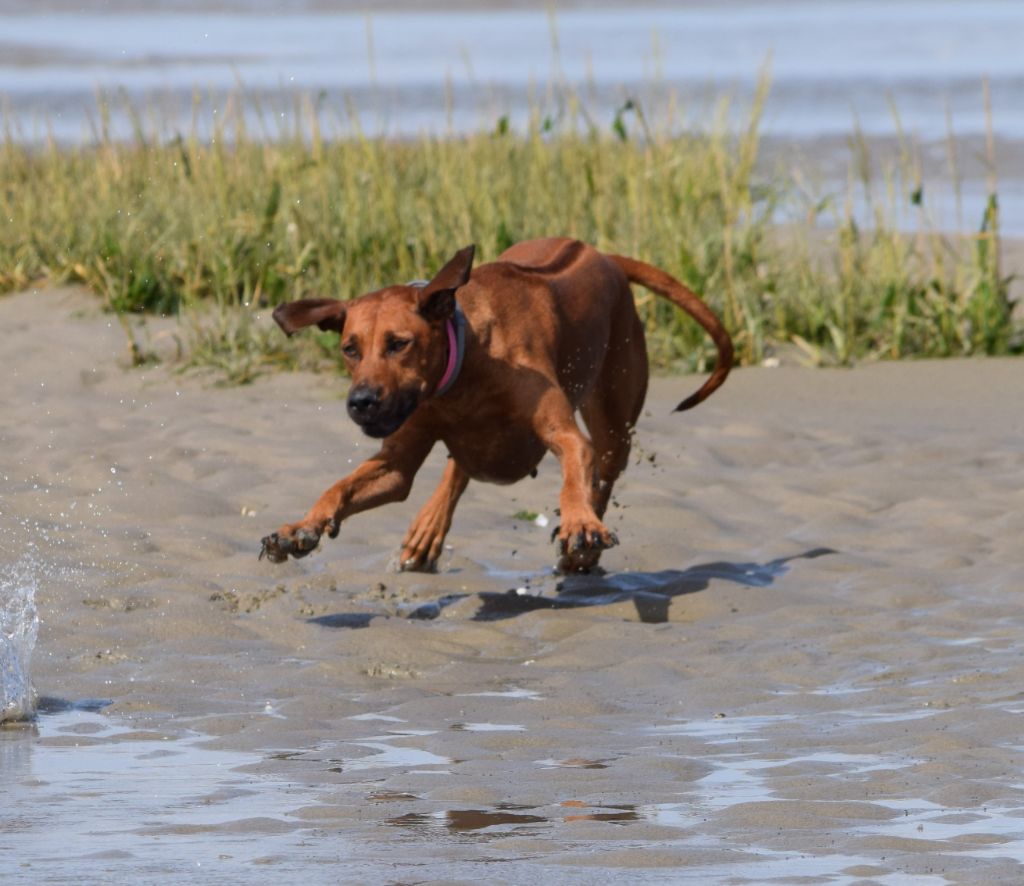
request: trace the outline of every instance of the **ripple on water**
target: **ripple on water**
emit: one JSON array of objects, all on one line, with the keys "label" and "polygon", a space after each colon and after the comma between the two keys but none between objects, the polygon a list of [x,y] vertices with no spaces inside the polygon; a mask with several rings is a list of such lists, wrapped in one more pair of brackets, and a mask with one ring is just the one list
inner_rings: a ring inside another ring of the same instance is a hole
[{"label": "ripple on water", "polygon": [[895,800],[875,800],[877,804],[901,812],[902,816],[887,822],[884,828],[877,825],[867,825],[857,828],[861,833],[916,840],[925,840],[954,845],[956,854],[974,857],[1024,857],[1024,806],[996,804],[968,809],[957,809],[921,799],[899,799]]},{"label": "ripple on water", "polygon": [[486,697],[533,700],[541,700],[545,697],[533,690],[515,686],[511,686],[506,689],[463,693],[457,693],[458,697]]},{"label": "ripple on water", "polygon": [[262,754],[209,748],[210,736],[188,730],[140,729],[96,710],[102,700],[75,704],[42,698],[33,729],[0,734],[0,770],[4,772],[3,855],[31,868],[37,879],[64,882],[80,879],[86,859],[102,858],[110,881],[136,881],[141,869],[155,876],[195,870],[196,866],[216,861],[223,871],[271,855],[291,852],[306,824],[292,814],[310,794],[294,784],[240,770],[262,761]]},{"label": "ripple on water", "polygon": [[470,723],[455,723],[449,728],[455,731],[478,732],[521,732],[526,731],[526,727],[518,724],[502,724],[486,722],[480,722]]},{"label": "ripple on water", "polygon": [[448,773],[447,769],[422,768],[425,767],[445,767],[453,762],[451,758],[438,755],[422,749],[391,744],[396,740],[435,734],[433,730],[415,730],[409,729],[345,743],[350,745],[367,748],[375,752],[365,756],[347,759],[343,767],[347,772],[379,769],[402,768],[411,773]]}]

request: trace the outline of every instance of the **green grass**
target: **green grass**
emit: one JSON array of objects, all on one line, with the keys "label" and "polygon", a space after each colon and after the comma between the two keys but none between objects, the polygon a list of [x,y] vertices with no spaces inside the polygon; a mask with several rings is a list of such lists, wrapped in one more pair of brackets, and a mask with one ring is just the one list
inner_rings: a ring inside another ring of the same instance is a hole
[{"label": "green grass", "polygon": [[512,519],[519,521],[530,522],[534,522],[538,517],[540,513],[524,509],[518,511],[512,515]]},{"label": "green grass", "polygon": [[[78,147],[25,147],[9,136],[0,146],[0,290],[16,290],[42,280],[85,283],[116,312],[181,312],[191,362],[215,367],[229,380],[242,382],[269,367],[307,365],[331,358],[335,347],[330,335],[283,338],[261,310],[282,301],[312,295],[348,298],[381,285],[431,274],[458,248],[475,241],[480,261],[492,259],[517,239],[564,234],[656,264],[686,282],[716,309],[735,338],[739,363],[756,364],[782,346],[796,346],[812,363],[845,364],[862,359],[1008,353],[1014,346],[1008,279],[1001,274],[998,204],[994,190],[973,233],[949,235],[929,229],[924,212],[919,231],[901,234],[890,221],[901,207],[920,201],[909,160],[882,184],[886,199],[872,203],[873,223],[861,230],[842,194],[824,232],[818,222],[826,204],[801,199],[786,175],[757,172],[761,95],[744,130],[697,137],[674,133],[626,105],[607,127],[554,126],[538,117],[524,134],[499,125],[464,137],[421,137],[410,141],[322,138],[319,117],[309,103],[296,108],[288,131],[271,140],[251,137],[237,118],[206,141],[188,136],[169,143],[150,137],[140,123],[133,141],[103,139]],[[713,363],[714,349],[697,326],[661,299],[636,291],[655,365],[672,370],[703,370]],[[787,226],[782,237],[771,222],[779,210],[799,207],[805,221]]]}]

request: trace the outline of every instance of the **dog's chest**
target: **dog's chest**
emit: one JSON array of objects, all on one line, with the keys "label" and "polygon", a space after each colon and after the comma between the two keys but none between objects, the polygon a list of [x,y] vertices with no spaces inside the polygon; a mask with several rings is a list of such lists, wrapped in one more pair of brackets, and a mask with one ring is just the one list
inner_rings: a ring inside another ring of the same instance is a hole
[{"label": "dog's chest", "polygon": [[529,427],[518,427],[506,423],[478,429],[467,428],[446,437],[444,441],[457,464],[474,480],[499,484],[511,484],[530,474],[544,456],[546,448]]}]

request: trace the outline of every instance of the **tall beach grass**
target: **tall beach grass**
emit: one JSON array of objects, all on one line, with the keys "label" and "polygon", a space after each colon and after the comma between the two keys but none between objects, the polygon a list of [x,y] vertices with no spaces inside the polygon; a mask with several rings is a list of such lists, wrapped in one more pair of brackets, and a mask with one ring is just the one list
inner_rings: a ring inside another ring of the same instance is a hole
[{"label": "tall beach grass", "polygon": [[[783,347],[795,348],[809,363],[844,364],[863,359],[1006,353],[1018,346],[1012,326],[1009,281],[1000,268],[999,206],[993,182],[984,215],[965,233],[932,229],[924,207],[912,147],[882,181],[872,181],[866,141],[854,135],[849,190],[830,202],[802,195],[786,172],[759,166],[759,119],[768,86],[764,83],[743,127],[714,126],[704,135],[690,135],[646,117],[637,102],[627,102],[603,125],[579,107],[559,124],[537,113],[526,130],[514,130],[504,117],[472,134],[393,140],[365,137],[324,138],[320,108],[299,98],[273,137],[253,136],[239,102],[202,140],[198,128],[175,138],[158,138],[145,108],[127,107],[136,122],[133,139],[112,139],[101,115],[94,138],[78,146],[27,146],[9,131],[0,148],[0,290],[21,289],[40,280],[84,283],[117,313],[181,313],[192,362],[218,367],[228,379],[243,381],[269,366],[290,366],[330,359],[335,347],[328,334],[288,343],[269,323],[264,309],[284,300],[313,295],[349,298],[382,285],[430,275],[459,247],[475,241],[480,260],[491,260],[517,239],[565,234],[654,263],[686,282],[716,309],[735,338],[739,363],[756,364]],[[696,325],[650,293],[636,291],[655,365],[672,370],[705,369],[714,359],[713,349]],[[907,206],[920,210],[917,231],[899,230],[893,218]]]}]

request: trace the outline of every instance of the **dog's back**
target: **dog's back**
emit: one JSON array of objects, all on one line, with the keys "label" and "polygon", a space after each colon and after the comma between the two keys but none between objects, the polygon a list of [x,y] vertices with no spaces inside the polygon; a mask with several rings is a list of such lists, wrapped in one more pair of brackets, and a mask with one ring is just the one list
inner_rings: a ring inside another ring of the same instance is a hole
[{"label": "dog's back", "polygon": [[557,366],[560,383],[567,388],[587,389],[599,373],[605,353],[618,335],[643,336],[626,277],[613,261],[589,245],[567,238],[549,238],[519,243],[502,253],[495,262],[477,267],[469,284],[460,291],[458,300],[472,320],[474,328],[487,342],[492,352],[527,360],[539,355],[549,365]]}]

